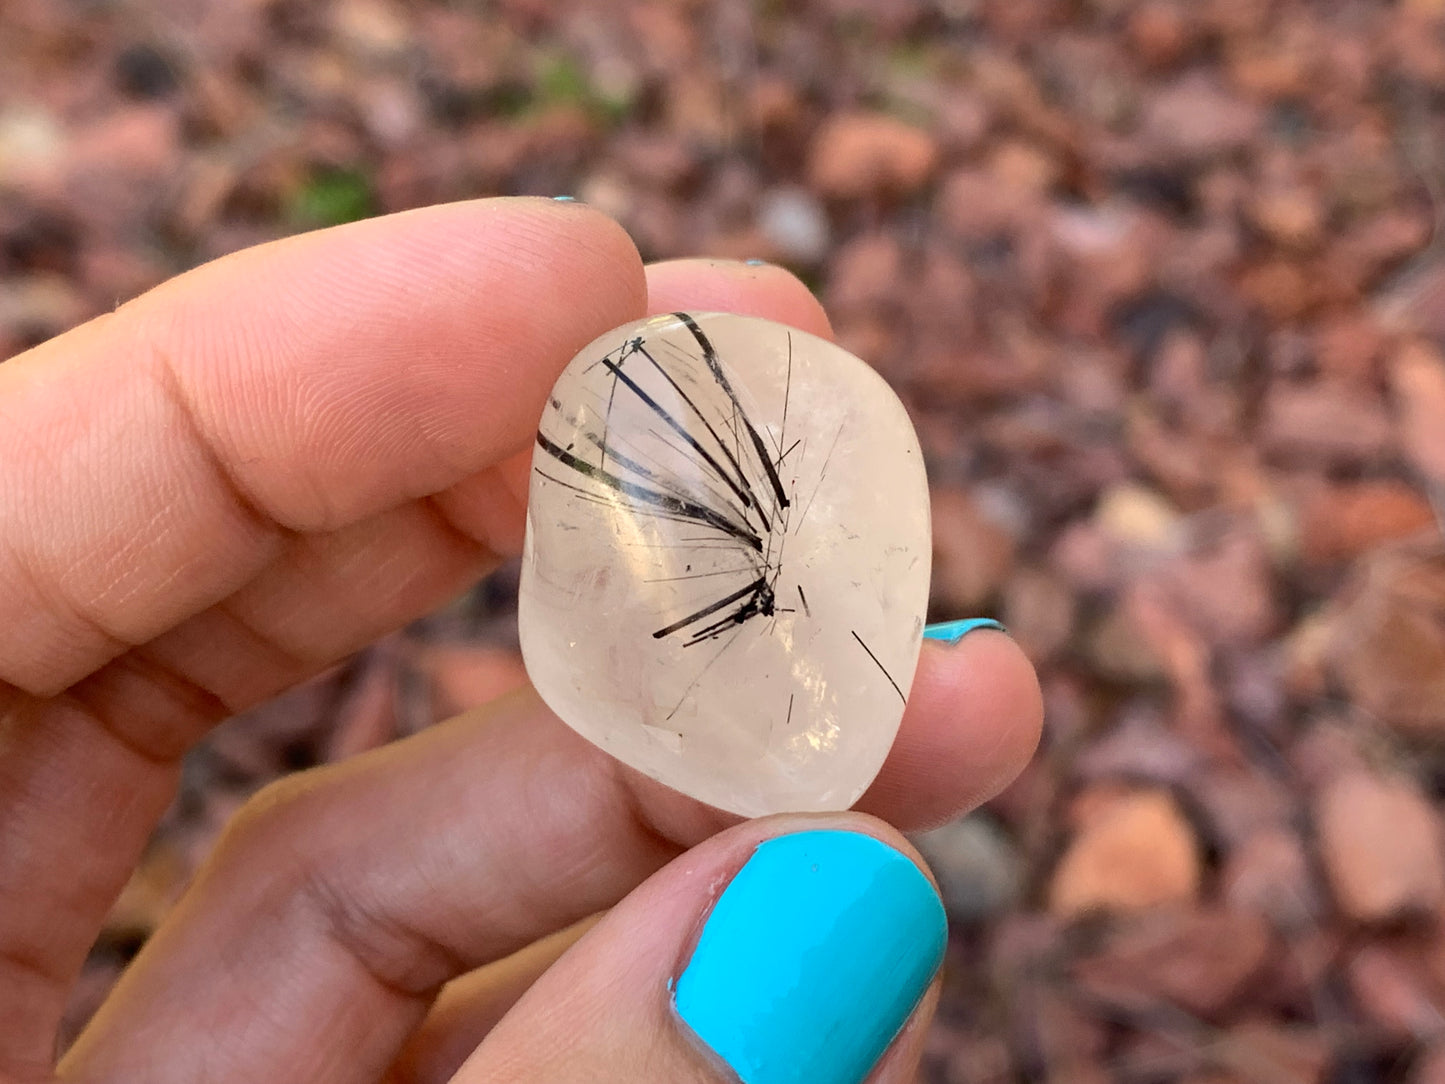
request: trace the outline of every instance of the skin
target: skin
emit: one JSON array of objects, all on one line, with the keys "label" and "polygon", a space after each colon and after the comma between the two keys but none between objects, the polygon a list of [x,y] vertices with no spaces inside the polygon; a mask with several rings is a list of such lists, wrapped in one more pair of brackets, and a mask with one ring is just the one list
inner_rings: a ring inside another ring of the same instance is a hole
[{"label": "skin", "polygon": [[[750,312],[827,336],[824,312],[800,282],[779,268],[690,260],[647,266],[611,220],[582,206],[521,198],[444,205],[288,239],[210,263],[0,366],[0,730],[0,1083],[51,1081],[563,1081],[721,1081],[670,1014],[666,990],[714,896],[762,838],[802,827],[854,827],[913,853],[896,831],[938,825],[999,791],[1025,763],[1037,740],[1042,708],[1032,668],[1006,636],[980,631],[956,646],[926,645],[895,751],[856,813],[738,822],[632,774],[574,735],[528,689],[400,743],[270,785],[241,812],[201,875],[81,1038],[56,1065],[55,1027],[90,945],[176,787],[180,757],[218,721],[280,692],[454,596],[520,547],[531,436],[549,387],[573,353],[602,332],[646,313],[686,308]],[[878,1067],[877,1080],[910,1080],[932,994]]]}]

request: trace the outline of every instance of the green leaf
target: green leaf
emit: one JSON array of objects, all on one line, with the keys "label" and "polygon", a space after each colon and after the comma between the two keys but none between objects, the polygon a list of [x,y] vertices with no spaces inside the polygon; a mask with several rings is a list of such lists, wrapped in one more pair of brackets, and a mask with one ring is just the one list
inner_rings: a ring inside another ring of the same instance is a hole
[{"label": "green leaf", "polygon": [[305,186],[296,193],[291,208],[291,218],[306,227],[331,226],[366,218],[376,213],[375,197],[369,179],[359,171],[348,169],[326,169],[313,174]]}]

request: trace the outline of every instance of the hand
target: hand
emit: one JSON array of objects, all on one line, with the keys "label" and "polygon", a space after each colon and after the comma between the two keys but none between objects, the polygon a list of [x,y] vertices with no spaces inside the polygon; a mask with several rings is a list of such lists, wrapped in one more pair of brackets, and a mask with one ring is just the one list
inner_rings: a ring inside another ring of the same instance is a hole
[{"label": "hand", "polygon": [[[734,1007],[717,986],[730,937],[768,948],[767,964],[803,974],[774,1000],[836,1029],[825,1048],[811,1032],[754,1042],[771,1060],[753,1079],[840,1081],[866,1073],[857,1037],[911,1021],[884,1056],[878,1080],[910,1080],[930,1006],[931,963],[886,988],[847,988],[849,966],[867,966],[869,926],[932,922],[906,842],[891,828],[936,825],[998,791],[1032,752],[1042,713],[1033,671],[1006,636],[982,631],[952,647],[926,643],[896,747],[859,813],[737,822],[623,769],[556,720],[530,690],[389,747],[267,787],[236,820],[205,870],[58,1068],[52,1064],[57,1022],[90,944],[175,788],[181,755],[215,723],[292,685],[452,597],[520,547],[531,438],[549,386],[573,353],[602,332],[645,313],[686,308],[750,312],[828,335],[825,315],[799,282],[780,269],[688,260],[645,267],[619,227],[582,206],[519,198],[435,207],[286,240],[221,259],[0,366],[0,909],[0,1081],[282,1082],[467,1081],[725,1081],[719,1061],[678,1018],[670,991],[717,896],[743,865],[778,913],[752,914],[744,885],[708,927],[714,962],[689,968],[692,1026],[715,1047]],[[790,901],[817,911],[817,947],[777,933]],[[800,859],[841,878],[819,904],[794,875]],[[806,947],[840,963],[831,986],[796,960]],[[850,914],[838,909],[860,881],[877,890]]]}]

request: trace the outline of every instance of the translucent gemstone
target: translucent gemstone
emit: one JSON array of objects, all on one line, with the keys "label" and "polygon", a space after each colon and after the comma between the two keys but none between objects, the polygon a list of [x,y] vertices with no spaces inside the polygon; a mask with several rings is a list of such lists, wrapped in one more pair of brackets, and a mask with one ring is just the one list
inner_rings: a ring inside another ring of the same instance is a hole
[{"label": "translucent gemstone", "polygon": [[579,733],[634,768],[708,804],[745,815],[848,808],[873,780],[895,737],[916,668],[928,594],[931,551],[928,490],[918,441],[902,404],[872,368],[832,343],[776,323],[737,315],[677,313],[627,324],[589,345],[563,371],[544,411],[534,452],[520,597],[521,646],[529,674],[545,702]]}]

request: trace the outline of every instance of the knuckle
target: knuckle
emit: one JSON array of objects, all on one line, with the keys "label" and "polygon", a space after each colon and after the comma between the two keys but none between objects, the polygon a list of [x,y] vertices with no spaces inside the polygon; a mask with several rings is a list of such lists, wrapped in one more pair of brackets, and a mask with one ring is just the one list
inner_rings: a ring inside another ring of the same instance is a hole
[{"label": "knuckle", "polygon": [[264,787],[244,805],[227,827],[212,865],[230,883],[244,882],[267,897],[267,913],[297,922],[322,950],[340,951],[357,962],[379,985],[407,998],[429,996],[444,982],[467,968],[467,962],[440,940],[414,927],[407,919],[416,902],[404,886],[410,881],[396,871],[405,857],[377,847],[357,806],[358,794],[326,767],[286,776]]}]

